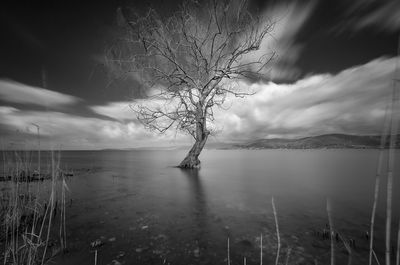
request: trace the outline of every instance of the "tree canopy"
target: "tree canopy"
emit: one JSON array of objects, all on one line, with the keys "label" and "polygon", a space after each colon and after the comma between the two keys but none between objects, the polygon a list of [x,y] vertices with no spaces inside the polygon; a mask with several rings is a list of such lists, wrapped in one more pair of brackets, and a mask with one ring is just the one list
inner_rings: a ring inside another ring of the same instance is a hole
[{"label": "tree canopy", "polygon": [[274,57],[274,52],[268,50],[262,57],[247,56],[260,49],[261,42],[273,31],[274,23],[266,18],[250,12],[246,1],[224,1],[211,0],[203,2],[185,1],[172,16],[164,17],[154,9],[149,9],[145,14],[140,16],[123,9],[120,10],[120,16],[125,22],[125,30],[122,38],[106,51],[106,63],[120,75],[132,74],[145,90],[147,94],[146,100],[137,100],[133,105],[139,120],[148,128],[162,133],[172,128],[190,134],[195,140],[199,155],[210,133],[208,123],[214,120],[214,108],[222,106],[227,96],[245,97],[255,91],[243,91],[235,81],[240,79],[257,77]]}]

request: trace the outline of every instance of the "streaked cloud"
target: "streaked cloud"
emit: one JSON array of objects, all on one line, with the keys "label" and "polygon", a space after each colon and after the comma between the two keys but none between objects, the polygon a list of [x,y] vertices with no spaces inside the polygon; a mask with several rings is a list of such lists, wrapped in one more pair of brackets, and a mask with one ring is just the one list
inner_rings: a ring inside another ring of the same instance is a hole
[{"label": "streaked cloud", "polygon": [[61,107],[67,105],[71,105],[76,103],[80,101],[80,99],[74,96],[65,94],[58,92],[42,88],[26,85],[15,81],[3,79],[4,80],[0,80],[0,100],[12,103],[28,104],[56,108]]},{"label": "streaked cloud", "polygon": [[89,117],[77,116],[59,112],[49,111],[28,111],[6,106],[0,106],[0,128],[9,133],[2,136],[6,143],[21,143],[21,138],[33,141],[24,142],[25,146],[19,146],[28,148],[35,145],[37,137],[37,129],[33,124],[39,125],[42,145],[43,148],[90,149],[115,148],[124,148],[146,146],[158,146],[173,145],[175,140],[174,132],[170,132],[165,135],[160,135],[146,130],[142,125],[137,122],[121,122]]},{"label": "streaked cloud", "polygon": [[[226,103],[227,110],[216,110],[214,130],[221,131],[216,137],[217,141],[253,140],[258,138],[279,137],[297,137],[330,133],[365,134],[380,134],[386,107],[392,88],[396,58],[378,58],[363,65],[355,66],[335,74],[321,74],[308,76],[292,84],[261,83],[247,83],[241,80],[237,85],[259,93],[244,99],[228,97]],[[35,142],[37,130],[33,123],[39,125],[44,146],[60,148],[79,149],[122,148],[144,146],[170,146],[190,142],[190,138],[170,130],[165,136],[147,130],[135,118],[134,112],[130,109],[129,102],[116,102],[89,107],[93,112],[110,118],[86,117],[53,111],[36,111],[20,109],[14,106],[0,106],[0,129],[2,140],[7,143],[18,142],[18,135],[25,140],[32,139],[31,144]],[[139,103],[146,103],[142,98]]]},{"label": "streaked cloud", "polygon": [[[295,42],[296,36],[299,32],[312,13],[316,5],[317,1],[296,1],[288,2],[287,1],[267,5],[261,15],[263,21],[269,24],[274,23],[272,34],[266,36],[262,42],[259,50],[246,54],[240,60],[245,63],[257,61],[262,57],[268,57],[275,52],[275,59],[264,69],[263,74],[268,78],[274,80],[295,80],[300,76],[301,72],[295,65],[303,48],[303,44]],[[122,77],[114,82],[126,82],[142,84],[143,80],[150,78],[144,73],[124,71]],[[112,75],[121,76],[121,66],[113,63],[103,56],[93,56],[93,59],[103,65],[108,73]],[[247,37],[246,33],[243,33],[242,39]],[[120,53],[126,52],[122,47]],[[137,90],[144,89],[139,86]],[[260,28],[266,25],[258,25]],[[140,92],[144,94],[145,90]]]},{"label": "streaked cloud", "polygon": [[132,102],[112,102],[105,105],[91,106],[90,109],[96,113],[105,116],[121,121],[126,120],[135,120],[136,118],[135,114],[131,107]]},{"label": "streaked cloud", "polygon": [[276,84],[272,82],[251,84],[241,83],[240,86],[253,86],[249,89],[260,91],[256,95],[243,99],[229,99],[227,103],[233,105],[228,112],[217,111],[217,120],[222,122],[217,126],[224,130],[220,139],[250,139],[272,137],[294,137],[332,133],[365,134],[380,134],[387,100],[392,88],[392,81],[396,58],[380,58],[363,65],[352,67],[334,75],[329,74],[313,75],[302,79],[293,84]]},{"label": "streaked cloud", "polygon": [[264,73],[273,80],[294,80],[300,76],[300,70],[295,65],[296,62],[302,50],[302,44],[294,42],[296,36],[312,13],[317,2],[305,1],[303,2],[281,3],[266,7],[263,17],[268,18],[268,21],[275,23],[274,29],[270,36],[266,36],[260,46],[260,49],[244,56],[243,60],[247,62],[260,60],[259,58],[275,51],[276,55],[275,60],[265,69]]},{"label": "streaked cloud", "polygon": [[349,30],[347,29],[358,30],[369,29],[373,28],[379,31],[390,32],[394,33],[400,29],[400,1],[393,1],[389,0],[385,1],[371,0],[358,0],[353,2],[349,5],[349,9],[347,11],[347,21],[341,26],[343,30]]}]

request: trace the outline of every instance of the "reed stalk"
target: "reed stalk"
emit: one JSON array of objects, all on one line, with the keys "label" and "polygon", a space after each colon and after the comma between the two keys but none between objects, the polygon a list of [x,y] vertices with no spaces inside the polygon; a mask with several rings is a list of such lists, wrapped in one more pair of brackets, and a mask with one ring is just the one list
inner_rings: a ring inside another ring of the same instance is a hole
[{"label": "reed stalk", "polygon": [[351,248],[347,241],[344,239],[340,233],[338,233],[338,235],[340,239],[345,247],[349,255],[348,261],[348,265],[351,265],[352,261],[352,253]]},{"label": "reed stalk", "polygon": [[230,241],[228,236],[227,243],[227,264],[230,265]]},{"label": "reed stalk", "polygon": [[[394,83],[394,89],[399,90],[398,85],[399,87],[400,81],[399,60],[399,58],[397,58],[396,63],[396,67]],[[397,242],[396,261],[396,265],[399,265],[400,263],[400,221],[399,219],[397,238]],[[398,49],[397,54],[399,57],[400,53],[400,34],[399,36],[398,45]],[[398,108],[397,111],[399,111]],[[398,105],[397,107],[399,107]],[[398,98],[397,99],[398,101]],[[398,116],[397,117],[398,119]],[[397,131],[396,132],[397,134]]]},{"label": "reed stalk", "polygon": [[389,104],[387,104],[385,112],[385,116],[383,128],[380,141],[379,152],[378,162],[376,171],[375,180],[374,198],[371,217],[370,226],[370,231],[369,236],[370,234],[369,255],[369,265],[372,265],[373,253],[374,231],[376,212],[379,197],[380,181],[383,169],[383,163],[384,153],[386,145],[386,142],[389,130],[390,120],[388,114]]},{"label": "reed stalk", "polygon": [[263,239],[262,234],[261,232],[260,241],[260,265],[264,264],[263,263]]},{"label": "reed stalk", "polygon": [[[392,211],[393,187],[393,175],[395,159],[395,151],[397,138],[398,126],[398,109],[399,93],[397,87],[399,80],[398,76],[396,79],[396,75],[398,75],[399,69],[399,60],[397,57],[396,64],[395,73],[393,87],[392,106],[391,111],[391,127],[390,134],[389,155],[388,162],[387,185],[387,190],[386,213],[386,238],[385,247],[386,245],[385,254],[385,259],[386,265],[391,265],[391,233]],[[400,36],[399,34],[398,49],[398,55],[400,55]]]},{"label": "reed stalk", "polygon": [[55,209],[55,199],[56,193],[55,195],[56,177],[56,167],[54,159],[54,152],[52,152],[51,155],[52,175],[52,186],[50,198],[49,203],[50,210],[49,219],[47,230],[47,234],[45,242],[44,252],[43,252],[41,264],[43,265],[44,263],[47,251],[48,244],[50,236],[51,227],[54,209]]},{"label": "reed stalk", "polygon": [[[37,183],[36,188],[34,188],[31,177],[33,173],[31,159],[32,161],[31,151],[23,151],[14,151],[7,153],[3,150],[3,177],[11,176],[10,181],[5,182],[4,185],[8,185],[9,189],[5,192],[0,194],[0,226],[1,228],[0,239],[5,246],[2,263],[5,265],[10,264],[19,264],[34,265],[47,263],[48,257],[46,253],[49,241],[56,221],[53,215],[56,206],[54,204],[56,200],[61,200],[60,211],[60,228],[61,234],[60,243],[64,251],[67,247],[66,234],[66,191],[69,191],[66,181],[65,176],[61,175],[60,164],[60,154],[56,163],[54,157],[54,152],[52,152],[51,167],[48,171],[50,172],[51,182]],[[43,209],[43,204],[41,204],[43,197],[42,192],[48,189],[41,189],[41,186],[50,184],[50,197],[45,201],[48,206]],[[42,175],[41,163],[39,158],[38,163],[37,174]],[[60,192],[56,191],[61,188]]]},{"label": "reed stalk", "polygon": [[278,265],[280,251],[281,243],[279,229],[279,225],[277,215],[277,213],[274,201],[274,197],[272,197],[271,200],[271,202],[273,210],[274,215],[275,223],[277,238],[277,252],[276,256],[275,265]]},{"label": "reed stalk", "polygon": [[397,243],[396,258],[396,265],[399,265],[400,263],[400,222],[399,220],[398,228],[397,239]]},{"label": "reed stalk", "polygon": [[327,209],[329,224],[330,237],[331,247],[331,255],[330,264],[333,265],[335,264],[335,251],[333,234],[334,230],[333,227],[332,212],[331,203],[329,198],[327,198]]},{"label": "reed stalk", "polygon": [[289,247],[287,251],[286,258],[286,260],[285,265],[288,265],[289,264],[289,260],[291,252],[291,248]]},{"label": "reed stalk", "polygon": [[387,189],[386,212],[386,242],[385,257],[386,265],[391,265],[391,231],[392,211],[393,189],[393,175],[395,159],[395,152],[397,136],[398,126],[398,93],[396,87],[393,87],[393,95],[391,121],[390,141],[389,148],[388,168],[387,177]]}]

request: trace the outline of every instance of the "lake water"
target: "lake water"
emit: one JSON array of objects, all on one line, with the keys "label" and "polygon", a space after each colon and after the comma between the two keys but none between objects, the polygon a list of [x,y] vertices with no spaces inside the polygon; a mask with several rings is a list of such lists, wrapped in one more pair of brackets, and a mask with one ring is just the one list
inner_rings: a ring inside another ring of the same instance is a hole
[{"label": "lake water", "polygon": [[[353,264],[365,264],[368,257],[368,242],[365,237],[365,231],[369,230],[369,224],[378,154],[378,150],[205,150],[201,156],[202,166],[201,171],[184,171],[174,167],[186,155],[184,151],[67,151],[60,153],[63,166],[81,172],[70,179],[68,183],[70,189],[67,216],[68,244],[70,252],[53,260],[58,264],[94,264],[94,249],[98,254],[98,264],[160,264],[227,264],[227,240],[229,236],[231,264],[243,264],[243,257],[247,258],[247,264],[260,264],[260,235],[263,234],[263,264],[274,264],[277,246],[274,216],[271,204],[271,197],[275,200],[282,244],[279,261],[284,265],[288,257],[289,264],[329,264],[330,243],[320,235],[328,222],[326,207],[327,196],[331,199],[335,230],[345,238],[355,240],[356,244],[353,250]],[[376,251],[383,264],[384,240],[384,199],[381,195],[377,218]],[[394,221],[398,219],[400,200],[399,166],[397,162],[395,176]],[[347,252],[339,240],[336,244],[338,264],[347,263]],[[90,243],[99,238],[104,245],[92,249]],[[386,176],[382,180],[381,194],[385,193]],[[397,220],[393,225],[393,241],[397,230]]]}]

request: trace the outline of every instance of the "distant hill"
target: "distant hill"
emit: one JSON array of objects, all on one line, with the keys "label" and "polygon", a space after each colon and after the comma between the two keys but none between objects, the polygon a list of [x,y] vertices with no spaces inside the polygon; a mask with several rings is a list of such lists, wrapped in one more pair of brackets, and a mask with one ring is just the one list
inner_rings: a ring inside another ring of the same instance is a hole
[{"label": "distant hill", "polygon": [[[229,150],[234,149],[375,149],[380,147],[380,136],[366,136],[339,134],[328,134],[323,135],[293,139],[277,138],[269,139],[260,139],[243,142],[227,143],[229,142],[208,142],[205,147],[207,149]],[[181,144],[181,145],[162,147],[141,147],[117,149],[101,149],[104,151],[121,151],[148,150],[148,151],[155,150],[183,150],[187,151],[191,148],[191,144]],[[397,143],[396,148],[400,148],[400,135],[397,135]],[[389,145],[389,137],[386,142],[386,149]]]},{"label": "distant hill", "polygon": [[[324,135],[294,139],[274,138],[276,139],[260,139],[238,144],[220,144],[215,148],[220,149],[315,149],[330,148],[334,149],[349,148],[360,149],[375,148],[379,148],[380,144],[380,136],[364,136],[340,134],[328,134]],[[400,148],[400,135],[397,135],[397,144],[396,148]],[[386,147],[389,145],[388,141]],[[208,147],[212,149],[212,146]]]}]

